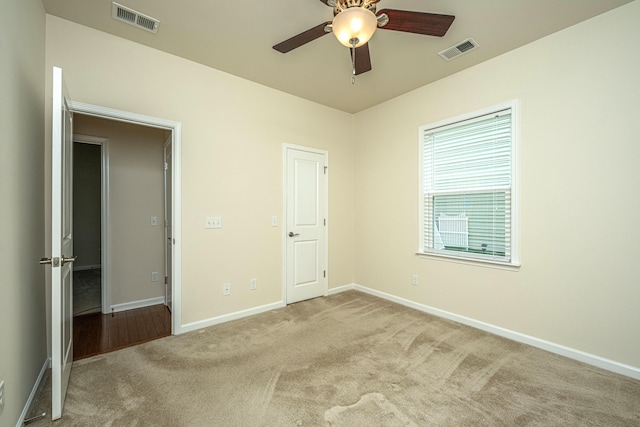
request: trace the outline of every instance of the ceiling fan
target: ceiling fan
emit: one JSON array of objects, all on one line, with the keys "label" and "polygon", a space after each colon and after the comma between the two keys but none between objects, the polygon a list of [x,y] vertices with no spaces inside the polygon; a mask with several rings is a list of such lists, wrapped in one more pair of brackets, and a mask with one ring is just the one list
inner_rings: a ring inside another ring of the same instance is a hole
[{"label": "ceiling fan", "polygon": [[[372,70],[368,42],[377,28],[440,37],[444,36],[454,20],[456,16],[391,9],[383,9],[376,13],[376,4],[381,0],[319,0],[324,4],[334,8],[334,19],[323,23],[277,44],[272,48],[282,53],[286,53],[331,32],[335,35],[339,42],[350,48],[353,76]],[[352,76],[352,83],[356,80]]]}]

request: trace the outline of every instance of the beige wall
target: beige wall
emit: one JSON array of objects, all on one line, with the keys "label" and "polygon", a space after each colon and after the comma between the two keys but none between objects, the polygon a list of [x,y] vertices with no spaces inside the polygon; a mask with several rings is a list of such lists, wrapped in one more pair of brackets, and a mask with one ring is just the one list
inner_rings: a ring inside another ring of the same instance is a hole
[{"label": "beige wall", "polygon": [[[356,223],[355,280],[359,284],[434,307],[640,368],[640,306],[640,241],[638,185],[640,181],[639,101],[640,50],[629,48],[629,42],[640,38],[640,5],[637,1],[356,115],[355,202]],[[420,258],[414,254],[418,248],[418,127],[514,99],[519,100],[520,248],[522,267],[516,272]],[[411,287],[411,274],[419,275],[419,287]]]},{"label": "beige wall", "polygon": [[15,426],[38,375],[47,358],[44,280],[45,268],[38,265],[39,258],[45,255],[44,236],[43,168],[44,110],[45,14],[40,0],[0,1],[0,128],[3,134],[0,143],[0,256],[3,265],[0,287],[0,381],[4,381],[5,406],[0,415],[0,426]]},{"label": "beige wall", "polygon": [[[110,248],[109,253],[110,265],[107,271],[109,279],[110,294],[107,300],[110,306],[164,296],[164,235],[163,144],[166,138],[165,131],[155,128],[147,127],[82,115],[76,115],[74,122],[74,133],[108,139],[109,167],[109,236]],[[151,272],[158,272],[159,278],[158,282],[151,282]],[[150,226],[150,220],[153,215],[158,218],[158,226]]]},{"label": "beige wall", "polygon": [[[353,283],[353,116],[318,105],[174,56],[47,15],[47,86],[53,65],[62,67],[73,100],[182,122],[182,320],[185,324],[282,300],[282,227],[271,227],[271,216],[276,215],[282,221],[282,143],[291,143],[329,150],[330,163],[329,192],[329,287]],[[223,228],[219,230],[204,230],[204,218],[209,215],[222,217]],[[226,282],[232,283],[232,296],[223,297],[221,285]],[[258,290],[249,291],[250,278],[257,278]]]}]

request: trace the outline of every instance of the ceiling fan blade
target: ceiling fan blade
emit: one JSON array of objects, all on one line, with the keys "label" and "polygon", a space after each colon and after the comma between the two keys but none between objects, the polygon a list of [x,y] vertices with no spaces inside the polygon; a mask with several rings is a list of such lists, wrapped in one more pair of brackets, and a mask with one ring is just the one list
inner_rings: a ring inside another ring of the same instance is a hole
[{"label": "ceiling fan blade", "polygon": [[324,30],[325,26],[331,23],[331,21],[328,21],[290,38],[284,41],[273,46],[273,50],[274,49],[282,53],[286,53],[305,44],[323,36],[328,33]]},{"label": "ceiling fan blade", "polygon": [[[355,48],[355,76],[369,71],[372,69],[369,50],[368,43],[367,43],[359,47]],[[350,48],[350,53],[353,59],[353,48]]]},{"label": "ceiling fan blade", "polygon": [[380,28],[385,29],[432,36],[441,37],[445,35],[456,16],[437,14],[389,9],[378,10],[377,15],[386,14],[389,19],[387,24]]},{"label": "ceiling fan blade", "polygon": [[323,3],[328,6],[332,7],[336,4],[332,5],[328,3],[332,0],[319,0]]}]

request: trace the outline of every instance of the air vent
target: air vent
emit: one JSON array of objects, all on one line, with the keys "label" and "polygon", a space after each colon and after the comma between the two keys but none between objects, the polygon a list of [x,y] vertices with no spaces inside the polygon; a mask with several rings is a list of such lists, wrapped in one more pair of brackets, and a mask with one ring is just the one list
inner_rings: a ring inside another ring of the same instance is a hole
[{"label": "air vent", "polygon": [[145,15],[114,2],[112,4],[112,16],[113,18],[153,33],[157,32],[160,21],[154,18]]},{"label": "air vent", "polygon": [[463,54],[475,49],[479,46],[475,40],[469,38],[458,44],[454,46],[439,52],[439,55],[445,60],[449,61]]}]

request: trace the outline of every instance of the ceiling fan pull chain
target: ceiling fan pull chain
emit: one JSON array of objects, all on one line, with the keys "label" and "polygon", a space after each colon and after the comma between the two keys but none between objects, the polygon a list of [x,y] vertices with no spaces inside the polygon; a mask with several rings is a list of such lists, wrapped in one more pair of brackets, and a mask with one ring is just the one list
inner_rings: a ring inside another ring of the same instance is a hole
[{"label": "ceiling fan pull chain", "polygon": [[352,75],[351,82],[353,86],[355,84],[356,68],[355,55],[356,57],[356,50],[355,46],[356,44],[355,40],[352,40],[352,46],[353,46],[351,50],[352,55]]}]

